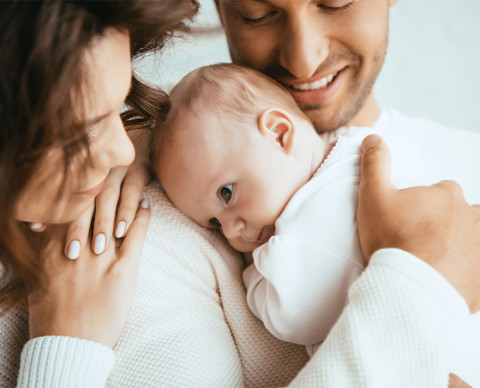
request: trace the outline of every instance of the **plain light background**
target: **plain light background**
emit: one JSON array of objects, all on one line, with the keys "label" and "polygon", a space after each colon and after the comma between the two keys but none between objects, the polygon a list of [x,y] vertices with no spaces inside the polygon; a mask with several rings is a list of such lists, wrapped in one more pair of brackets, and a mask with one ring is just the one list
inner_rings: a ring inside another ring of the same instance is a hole
[{"label": "plain light background", "polygon": [[[446,125],[480,132],[480,0],[399,0],[390,10],[390,40],[385,64],[378,78],[375,89],[377,98],[382,107],[394,108],[406,114],[430,118]],[[135,71],[146,81],[161,86],[168,90],[187,73],[197,67],[218,62],[230,62],[228,48],[215,9],[213,0],[201,0],[200,13],[193,24],[193,33],[172,41],[160,55],[146,57],[135,64]]]}]

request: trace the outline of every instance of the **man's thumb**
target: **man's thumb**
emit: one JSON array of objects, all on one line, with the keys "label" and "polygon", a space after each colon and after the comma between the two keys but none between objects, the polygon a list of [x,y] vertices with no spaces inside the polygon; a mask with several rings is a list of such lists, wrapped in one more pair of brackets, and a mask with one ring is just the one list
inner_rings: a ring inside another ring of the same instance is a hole
[{"label": "man's thumb", "polygon": [[370,192],[374,191],[381,195],[382,190],[387,190],[394,187],[391,181],[391,159],[389,150],[385,142],[379,135],[369,135],[364,139],[360,148],[361,160],[360,183],[361,188]]}]

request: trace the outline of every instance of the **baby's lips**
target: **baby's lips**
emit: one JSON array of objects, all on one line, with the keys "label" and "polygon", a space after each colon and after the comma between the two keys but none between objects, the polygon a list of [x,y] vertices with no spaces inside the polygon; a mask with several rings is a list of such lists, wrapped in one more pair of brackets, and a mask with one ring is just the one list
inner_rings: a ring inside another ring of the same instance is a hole
[{"label": "baby's lips", "polygon": [[259,238],[259,242],[264,243],[266,243],[275,233],[275,227],[273,226],[268,226],[264,227],[261,233]]}]

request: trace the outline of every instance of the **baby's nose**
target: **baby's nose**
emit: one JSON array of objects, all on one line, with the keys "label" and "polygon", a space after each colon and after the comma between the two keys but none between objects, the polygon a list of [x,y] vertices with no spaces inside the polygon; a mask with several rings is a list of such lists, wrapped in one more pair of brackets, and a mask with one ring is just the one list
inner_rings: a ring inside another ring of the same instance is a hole
[{"label": "baby's nose", "polygon": [[245,222],[240,218],[234,218],[229,220],[225,220],[225,222],[222,222],[222,231],[226,238],[229,239],[233,239],[239,237],[240,234],[245,225]]}]

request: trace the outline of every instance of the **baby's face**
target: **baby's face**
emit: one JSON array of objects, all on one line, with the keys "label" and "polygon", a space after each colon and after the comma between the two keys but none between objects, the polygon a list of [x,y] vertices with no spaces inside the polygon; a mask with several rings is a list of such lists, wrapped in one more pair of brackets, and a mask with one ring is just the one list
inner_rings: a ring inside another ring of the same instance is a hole
[{"label": "baby's face", "polygon": [[275,222],[292,196],[299,189],[298,176],[299,166],[290,155],[286,154],[282,148],[276,141],[259,133],[254,122],[251,128],[239,128],[233,132],[222,130],[220,122],[214,114],[203,113],[199,115],[184,114],[174,121],[172,130],[174,134],[173,141],[166,146],[167,150],[161,154],[156,169],[163,186],[171,200],[181,211],[201,225],[209,228],[220,229],[233,247],[241,252],[250,252],[267,241],[273,235]]}]

